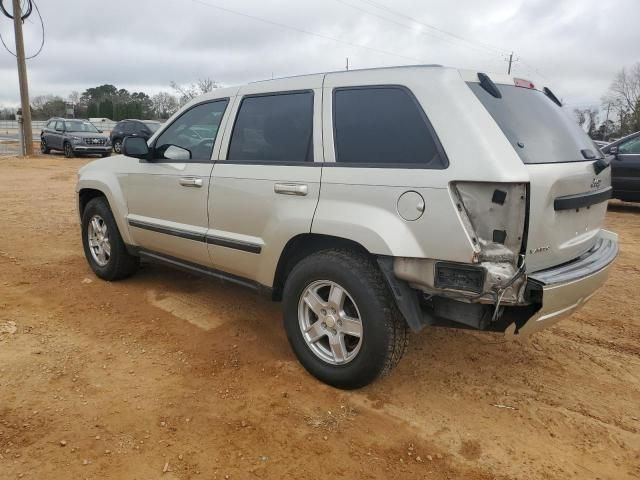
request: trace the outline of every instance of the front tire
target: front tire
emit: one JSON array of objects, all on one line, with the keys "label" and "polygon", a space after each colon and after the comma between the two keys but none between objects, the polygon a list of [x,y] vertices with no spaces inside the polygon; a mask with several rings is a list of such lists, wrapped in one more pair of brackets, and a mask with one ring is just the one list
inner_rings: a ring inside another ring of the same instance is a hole
[{"label": "front tire", "polygon": [[72,158],[74,157],[74,153],[73,148],[70,142],[65,142],[63,148],[64,154],[66,158]]},{"label": "front tire", "polygon": [[390,371],[402,357],[407,343],[407,326],[397,308],[379,268],[371,258],[355,251],[347,250],[325,250],[309,256],[296,265],[287,279],[283,295],[285,329],[291,346],[300,362],[313,376],[330,385],[344,389],[355,389],[366,385]]},{"label": "front tire", "polygon": [[40,149],[42,154],[46,154],[50,153],[50,148],[47,146],[46,141],[43,137],[41,140],[40,147]]},{"label": "front tire", "polygon": [[113,143],[113,148],[115,152],[115,153],[119,154],[122,153],[122,140],[120,139],[115,139]]},{"label": "front tire", "polygon": [[105,152],[107,153],[102,153],[101,156],[103,158],[109,157],[112,154],[109,152]]},{"label": "front tire", "polygon": [[139,258],[129,254],[127,250],[107,201],[105,197],[98,197],[89,201],[84,210],[82,217],[82,239],[85,256],[90,266],[96,275],[105,280],[113,281],[128,277],[135,273],[139,265]]}]

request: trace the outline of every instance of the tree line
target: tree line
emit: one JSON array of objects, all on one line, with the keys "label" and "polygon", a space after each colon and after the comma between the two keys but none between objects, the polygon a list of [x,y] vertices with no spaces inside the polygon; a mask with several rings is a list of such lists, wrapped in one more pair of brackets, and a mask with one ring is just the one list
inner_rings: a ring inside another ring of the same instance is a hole
[{"label": "tree line", "polygon": [[[126,89],[107,84],[89,88],[82,93],[72,92],[66,98],[52,95],[42,95],[33,97],[30,103],[33,120],[46,120],[52,117],[98,118],[108,118],[116,121],[128,118],[165,120],[183,105],[195,97],[211,91],[220,86],[216,81],[206,78],[187,85],[181,85],[174,82],[169,83],[173,92],[163,91],[151,96],[144,92],[130,92]],[[15,120],[15,109],[4,108],[0,110],[0,120]]]},{"label": "tree line", "polygon": [[581,126],[585,126],[590,137],[597,140],[608,140],[622,137],[640,130],[640,61],[629,68],[623,68],[616,75],[605,95],[601,99],[601,109],[594,108],[574,109],[574,113],[577,121]]}]

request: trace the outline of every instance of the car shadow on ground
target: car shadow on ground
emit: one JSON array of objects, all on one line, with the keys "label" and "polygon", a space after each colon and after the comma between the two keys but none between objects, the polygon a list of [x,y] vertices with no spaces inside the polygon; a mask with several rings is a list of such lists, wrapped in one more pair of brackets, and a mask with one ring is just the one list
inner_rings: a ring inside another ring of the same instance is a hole
[{"label": "car shadow on ground", "polygon": [[608,209],[609,211],[625,213],[640,213],[640,203],[636,203],[617,201],[613,201],[608,203]]}]

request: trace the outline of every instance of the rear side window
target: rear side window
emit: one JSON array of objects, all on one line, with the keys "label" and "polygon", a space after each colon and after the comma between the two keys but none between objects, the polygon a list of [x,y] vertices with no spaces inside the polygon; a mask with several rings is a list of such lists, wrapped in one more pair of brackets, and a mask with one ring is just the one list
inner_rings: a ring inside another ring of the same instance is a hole
[{"label": "rear side window", "polygon": [[227,160],[239,160],[273,162],[298,162],[313,161],[312,139],[313,125],[313,92],[298,92],[292,93],[246,97],[242,100],[233,129]]},{"label": "rear side window", "polygon": [[447,162],[429,122],[421,108],[411,93],[406,88],[390,86],[391,87],[371,87],[339,88],[334,91],[334,136],[336,161],[341,163],[385,165],[391,166],[409,165],[435,169],[446,168]]},{"label": "rear side window", "polygon": [[481,87],[479,83],[468,83],[469,87],[491,115],[519,155],[523,163],[530,164],[583,161],[587,160],[582,151],[588,151],[597,157],[601,157],[602,153],[594,147],[593,142],[579,126],[557,105],[544,94],[538,90],[500,84],[496,86],[502,94],[502,98],[496,98]]}]

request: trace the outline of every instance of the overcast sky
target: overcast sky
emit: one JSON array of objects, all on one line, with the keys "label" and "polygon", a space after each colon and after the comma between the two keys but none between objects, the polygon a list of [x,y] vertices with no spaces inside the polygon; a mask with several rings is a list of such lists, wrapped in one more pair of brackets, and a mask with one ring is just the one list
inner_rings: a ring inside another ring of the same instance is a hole
[{"label": "overcast sky", "polygon": [[[505,55],[512,49],[515,53],[514,74],[549,85],[570,107],[597,104],[617,71],[640,60],[640,0],[367,0],[100,0],[37,0],[46,28],[46,44],[40,56],[28,61],[31,96],[47,94],[66,95],[105,83],[150,94],[169,89],[169,82],[188,83],[207,76],[227,86],[266,78],[344,69],[347,56],[352,68],[419,63],[434,63],[490,71],[506,71]],[[18,105],[19,99],[16,60],[0,46],[0,105]],[[40,41],[39,21],[35,12],[25,23],[27,55],[36,51]],[[10,48],[14,48],[12,22],[0,15],[0,32]],[[443,34],[437,28],[455,35]]]}]

